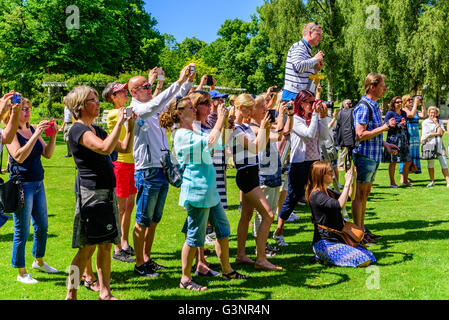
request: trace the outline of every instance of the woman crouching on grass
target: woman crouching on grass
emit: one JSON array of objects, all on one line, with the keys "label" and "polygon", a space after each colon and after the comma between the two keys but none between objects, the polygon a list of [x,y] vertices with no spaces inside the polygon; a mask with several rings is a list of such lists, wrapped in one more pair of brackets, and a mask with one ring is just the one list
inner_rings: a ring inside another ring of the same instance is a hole
[{"label": "woman crouching on grass", "polygon": [[360,246],[354,247],[347,245],[340,236],[322,227],[331,228],[337,230],[343,230],[344,222],[341,211],[345,206],[349,196],[356,187],[356,172],[353,166],[345,175],[345,184],[341,194],[327,188],[333,181],[333,171],[328,162],[321,161],[317,161],[312,164],[310,177],[306,189],[306,199],[311,208],[312,214],[312,220],[314,224],[313,250],[316,258],[325,263],[329,263],[337,266],[348,267],[366,267],[371,263],[375,262],[375,257],[370,251]]},{"label": "woman crouching on grass", "polygon": [[[66,97],[67,106],[76,120],[69,132],[69,142],[78,171],[77,186],[77,201],[75,214],[72,247],[79,249],[71,264],[71,272],[69,276],[68,289],[66,299],[71,300],[77,299],[77,290],[81,273],[97,247],[97,270],[100,287],[100,300],[117,300],[111,295],[110,284],[111,262],[111,244],[120,244],[121,235],[118,214],[117,200],[115,194],[116,182],[110,155],[114,151],[126,153],[131,151],[130,146],[131,136],[134,129],[133,121],[129,118],[125,137],[123,141],[119,141],[121,128],[125,121],[123,107],[118,110],[117,123],[109,135],[100,127],[93,124],[95,118],[99,117],[99,106],[98,93],[90,87],[81,86],[73,89]],[[100,228],[92,228],[92,221],[96,221]]]},{"label": "woman crouching on grass", "polygon": [[218,119],[214,127],[209,134],[204,133],[194,130],[193,123],[196,118],[196,111],[189,97],[177,98],[176,102],[171,104],[168,110],[160,114],[160,125],[168,130],[176,123],[178,127],[174,141],[177,160],[184,169],[179,201],[179,205],[187,208],[187,236],[182,251],[182,276],[179,286],[183,289],[198,291],[206,290],[207,288],[196,283],[192,280],[191,273],[192,263],[198,248],[204,245],[206,230],[208,220],[215,229],[217,240],[215,244],[217,253],[222,269],[222,278],[226,280],[235,279],[246,279],[250,277],[240,274],[232,269],[229,262],[229,244],[230,226],[219,197],[216,185],[216,172],[213,165],[210,152],[219,139],[227,112],[223,104],[218,109]]}]

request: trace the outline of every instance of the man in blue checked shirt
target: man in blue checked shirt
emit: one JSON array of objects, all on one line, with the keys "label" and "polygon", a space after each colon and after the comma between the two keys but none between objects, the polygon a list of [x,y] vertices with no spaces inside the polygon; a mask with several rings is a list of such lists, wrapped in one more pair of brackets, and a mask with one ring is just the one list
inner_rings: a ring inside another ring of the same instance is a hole
[{"label": "man in blue checked shirt", "polygon": [[382,149],[384,146],[388,153],[396,154],[400,148],[392,144],[383,141],[383,132],[396,125],[395,119],[390,119],[388,123],[382,124],[382,117],[377,100],[382,98],[386,92],[385,80],[385,76],[371,72],[365,79],[365,94],[356,107],[354,111],[354,124],[357,140],[360,142],[353,155],[354,163],[357,169],[357,186],[355,199],[352,203],[352,211],[354,223],[365,230],[365,236],[362,242],[367,245],[376,244],[375,240],[381,236],[376,235],[365,229],[364,222],[366,207],[366,203],[380,162],[382,158]]}]

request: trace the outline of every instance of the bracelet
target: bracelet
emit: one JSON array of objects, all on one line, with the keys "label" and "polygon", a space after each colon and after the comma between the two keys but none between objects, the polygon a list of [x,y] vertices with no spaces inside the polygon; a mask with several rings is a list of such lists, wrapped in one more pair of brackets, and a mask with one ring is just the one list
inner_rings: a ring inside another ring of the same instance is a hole
[{"label": "bracelet", "polygon": [[293,116],[294,114],[293,113],[289,114],[291,113],[288,113],[288,116]]}]

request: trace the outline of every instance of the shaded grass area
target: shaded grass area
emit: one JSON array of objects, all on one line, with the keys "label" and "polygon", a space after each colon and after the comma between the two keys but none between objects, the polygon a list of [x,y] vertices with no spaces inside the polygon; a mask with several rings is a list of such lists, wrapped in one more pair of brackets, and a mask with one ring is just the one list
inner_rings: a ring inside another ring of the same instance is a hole
[{"label": "shaded grass area", "polygon": [[[138,278],[133,271],[134,265],[112,260],[112,288],[114,295],[123,300],[170,300],[174,299],[195,300],[223,299],[257,300],[384,299],[449,299],[449,285],[447,281],[449,250],[449,217],[445,206],[449,192],[436,161],[436,186],[432,188],[425,187],[428,182],[426,164],[424,160],[422,174],[412,176],[414,188],[389,189],[387,165],[381,164],[367,207],[366,224],[371,231],[382,236],[377,245],[370,247],[377,259],[376,268],[359,269],[334,267],[309,263],[313,255],[311,248],[313,228],[308,207],[296,207],[296,214],[302,217],[300,221],[286,224],[285,239],[290,245],[270,261],[285,268],[282,272],[255,271],[251,266],[237,266],[232,262],[236,254],[239,194],[235,181],[235,170],[228,171],[228,216],[231,226],[230,248],[231,262],[237,271],[251,275],[251,279],[228,282],[217,278],[193,277],[196,281],[210,288],[205,292],[199,293],[178,289],[181,270],[181,248],[185,239],[181,229],[187,214],[178,204],[179,189],[170,187],[163,218],[157,230],[153,247],[153,257],[158,263],[168,266],[169,270],[161,272],[161,277],[154,279]],[[31,275],[39,281],[37,285],[27,286],[16,281],[17,271],[11,267],[11,259],[13,235],[13,221],[9,221],[0,230],[0,299],[23,300],[21,299],[64,300],[66,288],[66,276],[65,272],[76,252],[71,245],[75,204],[74,187],[75,172],[73,158],[63,158],[66,150],[60,133],[55,153],[51,160],[43,159],[49,219],[49,234],[45,260],[60,271],[57,275],[49,275],[31,270],[33,229],[31,230],[26,249],[26,266]],[[80,288],[79,299],[98,299],[97,293]],[[248,237],[247,250],[249,256],[255,258],[255,243],[251,232]],[[207,259],[213,263],[219,263],[214,253]]]}]

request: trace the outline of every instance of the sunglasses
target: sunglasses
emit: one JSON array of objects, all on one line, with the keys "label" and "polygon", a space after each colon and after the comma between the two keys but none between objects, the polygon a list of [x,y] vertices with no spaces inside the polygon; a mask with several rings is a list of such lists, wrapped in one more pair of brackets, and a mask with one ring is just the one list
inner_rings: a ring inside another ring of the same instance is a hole
[{"label": "sunglasses", "polygon": [[198,107],[200,105],[207,105],[211,104],[211,101],[210,100],[206,100],[204,101],[199,102],[197,103]]},{"label": "sunglasses", "polygon": [[151,89],[152,85],[150,84],[146,84],[146,85],[135,87],[135,89],[139,89],[142,88],[146,90],[147,90]]},{"label": "sunglasses", "polygon": [[30,112],[31,112],[31,108],[23,107],[21,109],[22,111],[27,113]]}]

